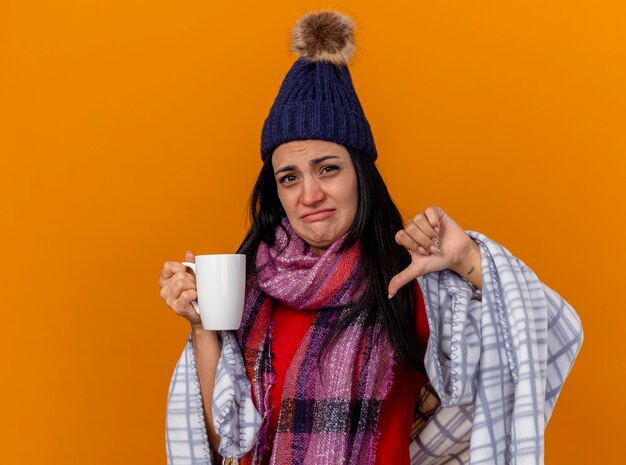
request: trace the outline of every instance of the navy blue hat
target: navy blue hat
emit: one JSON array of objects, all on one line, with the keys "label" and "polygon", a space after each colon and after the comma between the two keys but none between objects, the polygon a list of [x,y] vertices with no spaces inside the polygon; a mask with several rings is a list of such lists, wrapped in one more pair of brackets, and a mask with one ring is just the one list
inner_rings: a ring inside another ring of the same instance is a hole
[{"label": "navy blue hat", "polygon": [[294,140],[317,139],[331,141],[358,150],[373,160],[377,158],[376,148],[371,130],[354,88],[351,76],[347,66],[355,50],[353,35],[354,25],[350,17],[333,10],[323,10],[318,13],[308,13],[298,21],[292,32],[292,51],[299,56],[285,77],[268,116],[263,125],[261,140],[261,155],[264,162],[279,144]]}]

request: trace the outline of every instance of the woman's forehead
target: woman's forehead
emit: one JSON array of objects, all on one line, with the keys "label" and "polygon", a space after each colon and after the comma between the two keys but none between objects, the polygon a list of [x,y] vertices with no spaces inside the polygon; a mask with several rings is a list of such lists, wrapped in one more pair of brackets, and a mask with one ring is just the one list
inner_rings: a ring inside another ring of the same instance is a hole
[{"label": "woman's forehead", "polygon": [[275,169],[278,165],[289,164],[306,163],[316,158],[332,155],[341,158],[349,157],[349,153],[345,147],[339,144],[333,142],[321,140],[294,140],[279,145],[274,151],[272,155],[272,162]]}]

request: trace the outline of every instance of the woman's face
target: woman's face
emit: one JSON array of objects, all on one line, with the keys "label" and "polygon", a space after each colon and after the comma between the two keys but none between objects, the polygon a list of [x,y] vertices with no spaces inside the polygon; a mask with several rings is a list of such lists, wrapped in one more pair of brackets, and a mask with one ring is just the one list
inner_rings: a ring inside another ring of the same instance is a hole
[{"label": "woman's face", "polygon": [[278,195],[290,223],[299,236],[311,246],[316,256],[320,255],[337,239],[350,229],[356,215],[358,200],[356,173],[349,153],[344,146],[332,142],[320,140],[297,140],[281,144],[273,151],[272,164],[277,186]]}]

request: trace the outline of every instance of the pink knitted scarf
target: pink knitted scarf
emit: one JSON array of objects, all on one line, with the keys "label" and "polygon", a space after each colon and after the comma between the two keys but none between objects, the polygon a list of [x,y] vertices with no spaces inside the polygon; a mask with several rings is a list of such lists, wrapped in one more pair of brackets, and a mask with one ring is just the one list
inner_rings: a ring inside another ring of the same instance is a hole
[{"label": "pink knitted scarf", "polygon": [[[379,314],[374,322],[367,322],[367,311],[360,312],[330,350],[322,368],[318,363],[318,354],[332,327],[363,295],[367,284],[363,277],[359,241],[343,252],[338,251],[348,233],[340,237],[319,257],[314,256],[311,248],[293,229],[285,217],[275,231],[275,244],[271,247],[262,242],[257,252],[257,275],[249,278],[243,321],[237,335],[243,351],[247,375],[251,382],[254,402],[265,421],[255,448],[241,460],[241,464],[338,464],[373,464],[381,404],[391,387],[394,352],[382,329],[382,318]],[[274,438],[268,437],[267,427],[270,408],[268,390],[273,383],[271,340],[273,328],[270,315],[274,298],[290,306],[318,312],[314,322],[307,332],[288,369],[282,395],[278,427]]]}]

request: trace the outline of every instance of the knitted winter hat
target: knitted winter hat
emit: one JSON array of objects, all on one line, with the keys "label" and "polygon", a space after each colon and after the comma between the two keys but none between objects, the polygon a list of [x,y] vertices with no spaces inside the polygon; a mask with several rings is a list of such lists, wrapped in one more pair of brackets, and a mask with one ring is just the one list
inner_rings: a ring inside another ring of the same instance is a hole
[{"label": "knitted winter hat", "polygon": [[330,141],[357,149],[374,160],[378,157],[372,133],[354,88],[348,66],[355,49],[353,34],[355,26],[350,17],[333,10],[322,10],[318,13],[308,12],[297,22],[292,31],[291,50],[299,57],[285,77],[262,130],[261,143],[261,155],[264,162],[278,145],[293,140],[316,139]]}]

